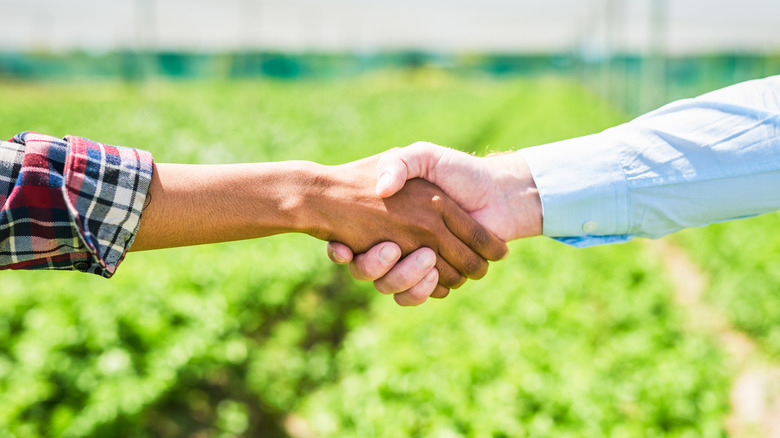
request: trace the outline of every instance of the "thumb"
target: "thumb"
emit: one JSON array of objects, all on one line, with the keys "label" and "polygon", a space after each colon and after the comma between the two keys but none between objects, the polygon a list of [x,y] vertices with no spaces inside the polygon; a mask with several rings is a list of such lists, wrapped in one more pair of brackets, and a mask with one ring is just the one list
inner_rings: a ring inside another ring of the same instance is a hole
[{"label": "thumb", "polygon": [[409,146],[392,150],[381,156],[377,163],[377,179],[376,194],[383,198],[387,198],[398,192],[404,185],[407,180],[419,177],[424,178],[430,173],[441,154],[441,150],[445,150],[445,148],[426,142],[418,142]]},{"label": "thumb", "polygon": [[351,262],[353,259],[354,255],[351,249],[347,246],[341,243],[335,242],[329,242],[327,248],[327,253],[329,257],[334,263],[339,264],[345,264]]},{"label": "thumb", "polygon": [[408,169],[406,163],[402,158],[401,149],[395,149],[381,156],[377,163],[377,177],[376,194],[383,198],[386,198],[396,193],[404,186],[405,182],[408,178]]}]

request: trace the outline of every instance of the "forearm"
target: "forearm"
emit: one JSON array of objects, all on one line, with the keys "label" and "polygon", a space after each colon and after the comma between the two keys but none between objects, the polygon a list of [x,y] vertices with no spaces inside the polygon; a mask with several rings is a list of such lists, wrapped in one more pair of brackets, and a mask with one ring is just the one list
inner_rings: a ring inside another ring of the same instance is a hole
[{"label": "forearm", "polygon": [[290,232],[306,232],[312,225],[309,190],[324,166],[301,161],[222,165],[156,164],[146,204],[141,219],[141,224],[130,251],[136,251],[248,239]]}]

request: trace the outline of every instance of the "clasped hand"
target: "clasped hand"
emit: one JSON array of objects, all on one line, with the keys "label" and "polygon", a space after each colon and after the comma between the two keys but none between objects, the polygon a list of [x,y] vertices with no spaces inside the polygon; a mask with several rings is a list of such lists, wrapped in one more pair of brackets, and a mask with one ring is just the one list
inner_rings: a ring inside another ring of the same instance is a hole
[{"label": "clasped hand", "polygon": [[506,255],[505,241],[542,234],[542,213],[541,200],[526,162],[519,152],[483,157],[478,157],[425,142],[419,142],[405,148],[395,149],[371,158],[348,164],[365,171],[365,166],[375,166],[376,194],[384,199],[389,217],[402,223],[418,218],[427,224],[421,234],[399,234],[377,222],[381,231],[391,231],[388,239],[373,238],[374,245],[366,245],[367,239],[355,246],[346,239],[358,230],[346,228],[338,234],[316,236],[330,241],[327,253],[336,264],[349,263],[353,277],[362,280],[372,280],[380,292],[393,295],[399,305],[417,305],[426,301],[428,297],[443,298],[449,293],[449,289],[459,287],[466,278],[481,278],[487,271],[487,260],[497,260]]},{"label": "clasped hand", "polygon": [[[423,247],[430,249],[414,259],[419,268],[426,271],[426,285],[431,285],[433,290],[425,293],[444,297],[450,288],[459,287],[468,278],[479,279],[487,273],[487,260],[499,260],[505,256],[507,248],[504,242],[481,225],[438,187],[421,179],[412,179],[391,195],[383,198],[376,194],[376,171],[380,155],[334,167],[322,173],[311,189],[314,193],[316,218],[308,233],[316,238],[341,244],[358,253],[364,253],[382,242],[393,241],[392,258],[408,255]],[[404,296],[400,296],[399,301],[404,304]]]}]

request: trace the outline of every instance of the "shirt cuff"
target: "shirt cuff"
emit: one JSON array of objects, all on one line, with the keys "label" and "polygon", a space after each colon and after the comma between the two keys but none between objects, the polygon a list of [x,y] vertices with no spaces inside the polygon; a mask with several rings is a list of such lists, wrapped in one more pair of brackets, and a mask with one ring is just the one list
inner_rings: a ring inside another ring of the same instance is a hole
[{"label": "shirt cuff", "polygon": [[141,214],[151,181],[153,162],[151,153],[140,150],[106,145],[70,135],[62,139],[25,131],[11,141],[21,146],[20,155],[11,163],[16,170],[12,189],[4,200],[0,216],[0,257],[0,269],[42,269],[75,270],[97,274],[107,278],[113,275],[133,241],[139,226]]},{"label": "shirt cuff", "polygon": [[91,253],[94,264],[90,271],[110,279],[132,244],[140,224],[141,215],[152,177],[153,161],[150,152],[130,148],[106,145],[78,137],[65,136],[69,149],[65,164],[63,192],[67,200],[66,204],[77,227],[81,239]]},{"label": "shirt cuff", "polygon": [[629,234],[629,220],[628,187],[620,158],[621,144],[612,136],[611,129],[600,133],[520,150],[526,160],[541,198],[543,211],[543,234],[570,245],[580,247],[628,241],[634,236]]}]

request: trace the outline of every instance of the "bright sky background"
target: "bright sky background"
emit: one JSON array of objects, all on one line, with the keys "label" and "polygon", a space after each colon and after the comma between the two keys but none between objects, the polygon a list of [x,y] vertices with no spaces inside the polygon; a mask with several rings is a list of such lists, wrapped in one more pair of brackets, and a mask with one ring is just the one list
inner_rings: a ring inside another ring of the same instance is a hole
[{"label": "bright sky background", "polygon": [[[597,51],[610,47],[638,52],[646,51],[649,46],[650,5],[652,0],[235,0],[0,0],[0,17],[4,17],[0,49],[22,50],[33,49],[56,50],[77,48],[98,51],[151,45],[159,49],[210,50],[256,48],[293,50],[331,50],[374,51],[386,49],[423,49],[453,51],[483,50],[509,52],[569,51],[583,47]],[[684,53],[736,50],[780,52],[780,0],[666,0],[668,18],[664,40],[670,53]],[[610,15],[614,26],[607,30]],[[612,14],[607,13],[609,3],[613,5]]]}]

